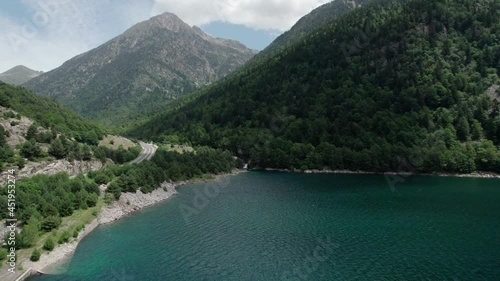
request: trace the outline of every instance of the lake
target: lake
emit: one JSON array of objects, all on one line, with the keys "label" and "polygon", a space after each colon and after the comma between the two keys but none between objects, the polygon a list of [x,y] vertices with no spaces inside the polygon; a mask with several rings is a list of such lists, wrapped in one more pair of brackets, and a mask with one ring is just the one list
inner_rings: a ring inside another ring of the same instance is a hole
[{"label": "lake", "polygon": [[191,280],[443,280],[499,280],[500,274],[500,179],[488,179],[413,176],[390,178],[380,175],[304,174],[254,171],[227,178],[219,183],[199,184],[180,187],[178,195],[153,207],[138,212],[113,224],[99,227],[81,242],[73,258],[53,274],[32,278],[31,281],[71,281],[104,280],[108,281]]}]

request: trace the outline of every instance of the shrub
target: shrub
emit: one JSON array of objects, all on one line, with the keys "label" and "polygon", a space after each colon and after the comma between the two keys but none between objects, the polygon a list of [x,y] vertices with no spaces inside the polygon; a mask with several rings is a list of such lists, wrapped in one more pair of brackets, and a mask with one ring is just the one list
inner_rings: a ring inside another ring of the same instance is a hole
[{"label": "shrub", "polygon": [[3,248],[0,248],[0,261],[6,259],[8,253],[7,249]]},{"label": "shrub", "polygon": [[30,260],[35,262],[39,260],[41,255],[40,251],[39,250],[35,248],[32,253],[30,259]]},{"label": "shrub", "polygon": [[70,237],[71,237],[71,233],[67,230],[65,230],[61,235],[58,240],[58,241],[59,244],[63,244],[69,241]]},{"label": "shrub", "polygon": [[52,251],[54,248],[55,247],[53,239],[50,237],[44,242],[43,249],[44,249],[48,251]]},{"label": "shrub", "polygon": [[43,221],[41,227],[42,231],[46,232],[50,232],[52,230],[58,228],[61,223],[61,218],[57,216],[47,216]]}]

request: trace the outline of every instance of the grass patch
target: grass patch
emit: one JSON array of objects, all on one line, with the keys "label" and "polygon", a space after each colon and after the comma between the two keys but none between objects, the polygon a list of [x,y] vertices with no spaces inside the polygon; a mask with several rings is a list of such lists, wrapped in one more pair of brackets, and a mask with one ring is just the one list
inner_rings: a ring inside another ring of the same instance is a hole
[{"label": "grass patch", "polygon": [[130,148],[135,147],[137,144],[126,138],[118,136],[110,136],[112,135],[104,137],[99,143],[99,146],[104,146],[114,150],[117,150],[120,146],[121,145],[126,151]]},{"label": "grass patch", "polygon": [[170,151],[180,153],[180,154],[185,153],[193,152],[195,151],[193,147],[186,145],[165,144],[161,145],[161,147],[167,151]]}]

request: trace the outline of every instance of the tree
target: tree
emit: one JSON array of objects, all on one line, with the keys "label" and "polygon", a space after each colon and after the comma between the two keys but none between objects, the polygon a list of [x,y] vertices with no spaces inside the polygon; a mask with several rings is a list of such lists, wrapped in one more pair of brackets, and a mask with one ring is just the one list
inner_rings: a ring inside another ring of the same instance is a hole
[{"label": "tree", "polygon": [[43,250],[44,249],[48,251],[52,251],[54,249],[55,245],[53,240],[52,237],[48,237],[45,241],[43,246]]},{"label": "tree", "polygon": [[38,236],[38,228],[36,225],[32,224],[27,224],[29,225],[25,225],[19,235],[18,244],[19,248],[28,248],[34,245]]},{"label": "tree", "polygon": [[62,139],[56,138],[58,139],[53,140],[50,145],[49,148],[48,153],[53,156],[57,159],[62,159],[66,157],[67,153],[67,152],[61,140]]},{"label": "tree", "polygon": [[61,218],[57,216],[47,216],[49,217],[45,217],[41,225],[41,230],[45,232],[49,232],[52,230],[58,228],[61,223]]},{"label": "tree", "polygon": [[95,207],[97,205],[98,199],[98,195],[94,193],[91,193],[86,199],[86,203],[88,207]]},{"label": "tree", "polygon": [[27,140],[31,140],[35,138],[37,133],[37,128],[39,127],[34,124],[33,124],[28,128],[27,132],[26,137]]},{"label": "tree", "polygon": [[21,148],[20,152],[24,157],[29,159],[32,160],[35,158],[40,157],[42,154],[42,152],[40,148],[37,143],[33,140],[29,140],[31,141],[26,141]]},{"label": "tree", "polygon": [[92,158],[92,152],[90,146],[86,144],[84,144],[82,148],[82,160],[86,161],[90,161]]},{"label": "tree", "polygon": [[119,185],[115,182],[111,182],[108,187],[106,191],[108,193],[112,194],[117,201],[121,196],[122,191]]},{"label": "tree", "polygon": [[466,141],[468,139],[470,132],[470,127],[468,122],[466,118],[465,117],[461,117],[458,121],[456,126],[457,134],[458,139],[462,141]]},{"label": "tree", "polygon": [[34,262],[39,261],[41,255],[40,251],[36,248],[35,248],[32,253],[30,259],[30,260]]}]

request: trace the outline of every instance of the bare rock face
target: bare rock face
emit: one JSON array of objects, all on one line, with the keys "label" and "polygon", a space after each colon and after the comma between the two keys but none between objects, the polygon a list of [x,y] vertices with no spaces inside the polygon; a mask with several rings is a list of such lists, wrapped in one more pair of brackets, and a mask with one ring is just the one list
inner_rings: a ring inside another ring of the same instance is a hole
[{"label": "bare rock face", "polygon": [[67,172],[71,176],[73,176],[82,173],[86,173],[90,171],[97,170],[103,167],[103,164],[99,161],[95,160],[91,161],[76,161],[71,162],[65,159],[50,162],[44,161],[39,163],[31,162],[26,165],[19,173],[19,177],[29,177],[40,174],[52,175],[56,174],[60,172]]},{"label": "bare rock face", "polygon": [[500,85],[496,84],[494,84],[487,90],[487,94],[492,98],[497,100],[500,101]]},{"label": "bare rock face", "polygon": [[[19,144],[23,144],[26,140],[25,137],[29,127],[33,124],[32,120],[24,116],[20,119],[12,118],[0,118],[0,124],[4,129],[7,133],[8,137],[7,136],[7,141],[8,145],[12,148]],[[11,110],[0,106],[0,114],[5,114],[9,111],[17,115],[17,112]]]},{"label": "bare rock face", "polygon": [[[19,170],[17,174],[17,179],[30,177],[41,174],[52,175],[62,172],[67,172],[71,176],[75,176],[81,173],[88,173],[86,172],[97,170],[103,167],[103,164],[99,161],[95,160],[91,161],[76,161],[71,162],[65,159],[61,160],[50,161],[34,162],[28,162],[23,169]],[[8,172],[8,171],[1,173],[0,184],[5,184]]]}]

